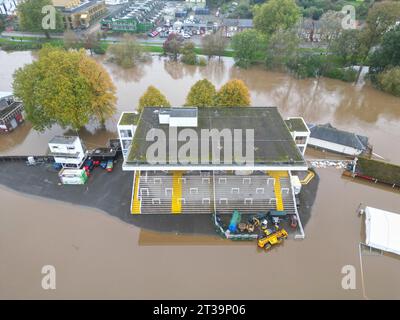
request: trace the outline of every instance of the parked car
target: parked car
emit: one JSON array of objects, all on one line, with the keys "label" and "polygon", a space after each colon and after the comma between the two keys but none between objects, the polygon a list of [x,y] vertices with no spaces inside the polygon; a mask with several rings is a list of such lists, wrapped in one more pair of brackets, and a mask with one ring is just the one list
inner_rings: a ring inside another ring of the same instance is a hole
[{"label": "parked car", "polygon": [[104,169],[106,169],[107,165],[107,161],[101,161],[100,163],[100,167]]},{"label": "parked car", "polygon": [[159,32],[155,30],[153,31],[148,33],[148,36],[152,37],[156,37],[159,33]]},{"label": "parked car", "polygon": [[88,159],[84,162],[84,163],[83,167],[85,171],[92,171],[94,168],[94,162],[92,160]]},{"label": "parked car", "polygon": [[113,168],[113,161],[111,160],[109,160],[108,159],[106,168],[107,172],[112,172]]}]

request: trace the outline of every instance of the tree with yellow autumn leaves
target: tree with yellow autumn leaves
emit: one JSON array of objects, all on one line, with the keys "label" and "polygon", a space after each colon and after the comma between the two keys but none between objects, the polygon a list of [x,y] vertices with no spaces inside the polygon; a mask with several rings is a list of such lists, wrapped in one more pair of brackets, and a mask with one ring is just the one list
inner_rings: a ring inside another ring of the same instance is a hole
[{"label": "tree with yellow autumn leaves", "polygon": [[158,89],[153,86],[149,86],[146,91],[141,97],[139,101],[138,110],[140,112],[142,111],[144,107],[170,107],[170,103],[164,95]]},{"label": "tree with yellow autumn leaves", "polygon": [[214,85],[206,79],[202,79],[195,83],[191,88],[186,99],[186,106],[208,107],[217,106],[224,106],[228,107],[243,106],[250,106],[250,94],[248,88],[242,80],[237,79],[233,79],[224,84],[217,92]]},{"label": "tree with yellow autumn leaves", "polygon": [[18,69],[14,74],[13,88],[15,96],[22,100],[28,119],[36,130],[42,131],[57,124],[63,127],[78,130],[87,124],[92,119],[96,119],[102,124],[116,112],[116,90],[108,73],[101,65],[87,55],[84,50],[74,51],[68,51],[58,48],[46,46],[39,51],[37,60],[30,64]]}]

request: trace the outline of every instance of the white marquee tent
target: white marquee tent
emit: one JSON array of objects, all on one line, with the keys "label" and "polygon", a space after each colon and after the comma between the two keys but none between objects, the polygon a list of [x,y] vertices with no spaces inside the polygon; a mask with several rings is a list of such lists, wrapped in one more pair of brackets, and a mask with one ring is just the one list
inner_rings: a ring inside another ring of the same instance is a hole
[{"label": "white marquee tent", "polygon": [[365,221],[366,225],[366,244],[371,247],[382,250],[394,253],[400,255],[400,214],[398,214],[378,209],[370,207],[366,207],[365,210],[366,217]]}]

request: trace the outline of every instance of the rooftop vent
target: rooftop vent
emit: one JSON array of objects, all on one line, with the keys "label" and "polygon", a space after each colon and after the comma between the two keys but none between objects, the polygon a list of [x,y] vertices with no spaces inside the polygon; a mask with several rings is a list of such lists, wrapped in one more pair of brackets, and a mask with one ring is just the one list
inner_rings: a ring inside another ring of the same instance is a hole
[{"label": "rooftop vent", "polygon": [[171,108],[164,108],[160,109],[159,114],[159,124],[168,124],[172,127],[197,127],[198,112],[197,108],[190,108],[175,107]]}]

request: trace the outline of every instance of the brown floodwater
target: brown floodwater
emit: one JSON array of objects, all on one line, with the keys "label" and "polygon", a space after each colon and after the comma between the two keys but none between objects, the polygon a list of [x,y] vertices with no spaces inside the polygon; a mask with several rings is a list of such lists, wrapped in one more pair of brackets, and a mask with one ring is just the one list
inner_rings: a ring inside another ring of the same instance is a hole
[{"label": "brown floodwater", "polygon": [[[116,123],[120,112],[135,109],[141,96],[149,85],[154,85],[162,91],[173,105],[182,105],[191,86],[198,80],[206,78],[215,84],[217,88],[231,78],[239,78],[245,81],[251,92],[252,105],[259,106],[276,105],[284,116],[303,116],[308,123],[331,123],[339,128],[369,136],[375,152],[388,160],[400,163],[400,153],[398,149],[400,138],[400,99],[377,90],[368,85],[357,86],[336,80],[328,79],[317,80],[313,79],[298,80],[286,74],[265,71],[259,68],[252,68],[245,70],[235,67],[232,58],[225,58],[220,61],[214,60],[205,67],[189,66],[173,62],[161,57],[153,56],[152,61],[136,68],[125,70],[106,61],[104,57],[97,58],[108,70],[117,88],[118,112],[115,117],[107,122],[106,130],[97,129],[95,124],[90,124],[80,134],[89,146],[103,145],[109,137],[116,137]],[[53,135],[66,132],[58,126],[39,134],[26,125],[24,129],[16,131],[8,136],[0,135],[0,154],[8,154],[19,155],[43,153],[47,151],[47,142]],[[0,91],[12,90],[12,75],[15,70],[34,59],[32,52],[24,52],[6,53],[0,50]]]},{"label": "brown floodwater", "polygon": [[[98,211],[59,202],[21,195],[5,189],[0,189],[0,201],[2,205],[0,219],[0,298],[221,298],[297,298],[314,299],[337,298],[350,299],[363,298],[363,284],[367,298],[400,298],[400,259],[395,256],[363,256],[363,282],[361,276],[358,245],[362,238],[363,220],[355,213],[360,202],[394,211],[400,207],[400,194],[341,178],[338,169],[320,169],[321,182],[311,219],[306,227],[306,240],[290,240],[266,253],[257,251],[256,244],[228,244],[214,237],[165,235],[143,231]],[[57,290],[49,292],[41,289],[41,267],[48,264],[55,265],[57,273]],[[356,290],[344,290],[341,286],[342,275],[341,270],[344,265],[353,265],[357,270]]]},{"label": "brown floodwater", "polygon": [[[232,244],[213,237],[197,236],[190,237],[149,232],[124,223],[102,212],[69,204],[19,194],[0,187],[0,298],[264,298],[341,298],[345,299],[368,298],[400,298],[400,259],[394,255],[362,256],[364,282],[362,281],[358,245],[362,239],[363,221],[355,212],[360,203],[400,213],[400,194],[385,188],[341,178],[339,169],[317,169],[321,179],[311,218],[305,229],[306,240],[290,240],[266,253],[258,251],[255,244]],[[219,87],[230,78],[242,78],[250,88],[253,105],[277,105],[284,116],[302,115],[309,122],[321,123],[330,122],[337,127],[369,135],[376,152],[387,159],[400,163],[400,99],[380,92],[368,86],[356,86],[333,80],[296,80],[287,75],[255,69],[241,70],[234,67],[232,59],[224,59],[222,63],[214,61],[206,67],[193,67],[169,62],[163,58],[153,57],[153,61],[137,69],[126,71],[105,62],[117,88],[119,111],[134,109],[140,96],[149,85],[154,85],[164,92],[173,105],[182,105],[191,84],[202,78],[207,78]],[[0,154],[21,154],[46,152],[48,140],[55,134],[64,133],[63,129],[57,127],[40,134],[36,133],[27,123],[12,134],[0,136]],[[0,51],[0,91],[10,90],[13,70],[33,60],[30,52],[6,53]],[[99,130],[92,124],[80,133],[89,146],[102,145],[110,137],[115,135],[116,117],[108,122],[106,130]],[[55,265],[57,272],[57,290],[49,292],[41,289],[41,267],[48,264]],[[341,268],[346,265],[352,265],[357,269],[356,290],[343,290]],[[310,153],[309,157],[319,157],[319,153]]]}]

